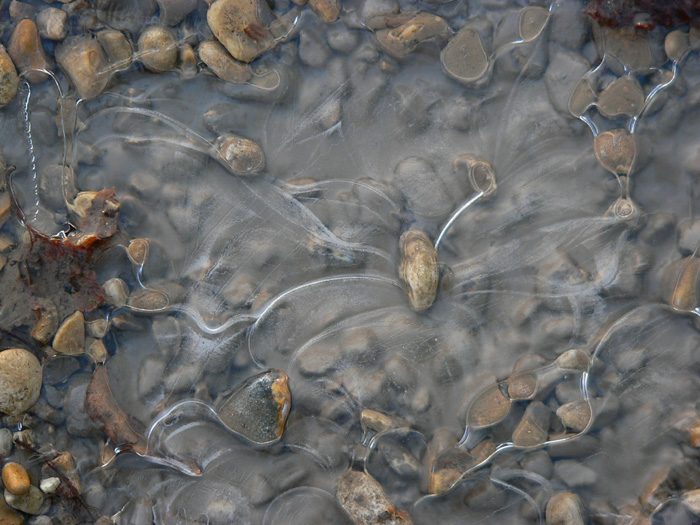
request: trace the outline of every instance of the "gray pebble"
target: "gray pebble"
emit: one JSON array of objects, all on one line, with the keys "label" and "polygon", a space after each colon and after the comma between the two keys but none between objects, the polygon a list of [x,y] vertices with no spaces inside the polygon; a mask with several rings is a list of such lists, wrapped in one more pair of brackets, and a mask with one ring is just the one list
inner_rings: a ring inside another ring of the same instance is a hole
[{"label": "gray pebble", "polygon": [[0,457],[6,458],[10,455],[13,447],[13,443],[12,432],[7,428],[0,428]]},{"label": "gray pebble", "polygon": [[545,85],[547,89],[552,104],[557,111],[565,114],[569,114],[569,100],[574,90],[584,74],[590,69],[590,65],[586,59],[564,48],[554,48],[551,54],[550,63],[544,76]]},{"label": "gray pebble", "polygon": [[556,477],[572,488],[579,488],[589,486],[594,484],[598,481],[598,476],[597,472],[579,461],[569,460],[560,460],[555,462],[554,467],[554,473]]}]

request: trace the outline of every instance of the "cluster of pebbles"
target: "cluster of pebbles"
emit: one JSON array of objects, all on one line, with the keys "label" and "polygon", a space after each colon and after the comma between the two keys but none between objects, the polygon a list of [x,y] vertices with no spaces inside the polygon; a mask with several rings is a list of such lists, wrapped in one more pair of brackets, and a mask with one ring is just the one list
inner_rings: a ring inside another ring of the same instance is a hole
[{"label": "cluster of pebbles", "polygon": [[0,452],[4,497],[0,499],[0,523],[421,524],[425,523],[680,524],[700,521],[700,366],[700,220],[693,215],[700,190],[700,137],[693,125],[700,110],[700,33],[694,24],[671,28],[642,24],[609,27],[587,15],[580,0],[272,0],[13,0],[0,3],[0,134],[3,150],[0,190]]}]

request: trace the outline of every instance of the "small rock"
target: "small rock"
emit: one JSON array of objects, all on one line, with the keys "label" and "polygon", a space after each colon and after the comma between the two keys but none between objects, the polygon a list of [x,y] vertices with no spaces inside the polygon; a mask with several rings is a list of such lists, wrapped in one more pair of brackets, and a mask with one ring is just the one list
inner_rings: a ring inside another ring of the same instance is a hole
[{"label": "small rock", "polygon": [[190,79],[195,77],[199,71],[196,54],[191,45],[187,44],[184,44],[179,47],[178,53],[180,66],[180,73],[183,79]]},{"label": "small rock", "polygon": [[36,6],[23,2],[16,0],[11,0],[9,8],[9,12],[11,20],[16,23],[23,19],[30,19],[34,18],[37,8]]},{"label": "small rock", "polygon": [[360,421],[362,429],[365,433],[369,432],[380,433],[392,429],[404,427],[406,424],[397,419],[377,411],[369,409],[363,409],[360,414]]},{"label": "small rock", "polygon": [[42,299],[38,304],[34,311],[38,318],[31,331],[31,337],[43,344],[47,344],[57,331],[59,323],[58,312],[56,307],[53,302],[47,299]]},{"label": "small rock", "polygon": [[347,54],[352,52],[357,46],[359,42],[358,32],[350,30],[341,26],[335,25],[330,27],[326,35],[329,47],[338,53]]},{"label": "small rock", "polygon": [[137,238],[131,240],[127,249],[127,254],[132,263],[138,266],[140,266],[144,264],[147,258],[150,248],[150,242],[146,239]]},{"label": "small rock", "polygon": [[137,388],[137,392],[140,397],[146,396],[148,394],[159,384],[167,365],[165,361],[157,356],[147,355],[141,362],[138,373]]},{"label": "small rock", "polygon": [[546,511],[546,521],[547,525],[584,525],[588,522],[579,496],[570,492],[562,492],[551,497],[547,504]]},{"label": "small rock", "polygon": [[20,73],[25,75],[28,81],[35,83],[43,82],[49,78],[47,74],[37,70],[49,70],[51,66],[43,47],[37,26],[34,21],[27,19],[23,19],[17,24],[10,38],[7,48],[8,53]]},{"label": "small rock", "polygon": [[688,312],[693,310],[700,305],[698,278],[700,275],[700,258],[691,255],[664,267],[661,282],[661,292],[662,300],[678,311]]},{"label": "small rock", "polygon": [[137,43],[137,47],[139,54],[139,58],[143,65],[150,71],[156,73],[163,73],[173,70],[177,64],[178,54],[178,47],[175,33],[169,28],[162,26],[149,26],[142,31]]},{"label": "small rock", "polygon": [[393,525],[401,524],[406,525],[413,523],[407,513],[397,510],[380,485],[375,479],[363,472],[348,470],[338,480],[336,496],[339,502],[352,518],[357,525],[376,525],[380,524]]},{"label": "small rock", "polygon": [[45,478],[40,481],[39,488],[46,494],[52,494],[57,489],[61,482],[59,477],[48,477],[50,478]]},{"label": "small rock", "polygon": [[7,105],[17,94],[19,83],[19,78],[14,65],[4,46],[0,45],[0,107]]},{"label": "small rock", "polygon": [[581,372],[588,371],[590,367],[590,360],[588,356],[584,351],[577,349],[570,349],[557,356],[556,363],[561,370],[572,371],[577,371]]},{"label": "small rock", "polygon": [[554,467],[555,476],[571,488],[578,488],[588,486],[595,484],[598,478],[597,472],[589,467],[575,460],[557,460]]},{"label": "small rock", "polygon": [[508,387],[508,395],[511,400],[524,400],[531,399],[536,395],[538,388],[538,379],[535,373],[529,372],[524,372],[522,373],[514,374],[506,380]]},{"label": "small rock", "polygon": [[539,401],[533,401],[528,406],[525,411],[521,420],[513,432],[512,441],[515,446],[525,448],[539,446],[543,444],[547,441],[548,436],[551,412],[549,408]]},{"label": "small rock", "polygon": [[615,174],[622,175],[628,175],[636,156],[636,143],[634,135],[630,134],[626,129],[619,128],[599,133],[594,140],[594,148],[596,157],[601,165],[608,170]]},{"label": "small rock", "polygon": [[[570,112],[571,101],[576,91],[583,81],[582,77],[590,68],[588,61],[579,54],[563,49],[554,49],[550,54],[550,62],[544,76],[545,85],[553,106],[558,112],[565,113]],[[573,105],[578,112],[580,104],[579,100],[580,94],[577,94]],[[585,107],[579,114],[585,113]]]},{"label": "small rock", "polygon": [[64,11],[60,9],[49,7],[39,12],[36,17],[36,23],[41,37],[56,41],[64,39],[67,35],[66,23],[69,15]]},{"label": "small rock", "polygon": [[18,415],[26,411],[35,403],[39,396],[42,384],[42,368],[36,357],[25,349],[8,349],[0,352],[0,411],[10,415]]},{"label": "small rock", "polygon": [[13,446],[13,442],[12,433],[8,428],[0,428],[0,457],[7,458],[11,454]]},{"label": "small rock", "polygon": [[221,79],[227,82],[239,84],[248,82],[253,76],[251,67],[247,64],[238,61],[233,58],[220,43],[214,40],[208,40],[201,43],[197,49],[197,54],[202,62],[207,65],[214,74]]},{"label": "small rock", "polygon": [[109,356],[107,349],[101,339],[95,339],[87,348],[86,353],[93,358],[95,362],[100,363],[105,363]]},{"label": "small rock", "polygon": [[306,349],[297,356],[297,360],[300,372],[306,376],[321,376],[326,374],[335,368],[340,361],[341,357],[341,349],[336,345],[327,345],[317,344]]},{"label": "small rock", "polygon": [[519,33],[522,40],[528,42],[538,37],[544,29],[549,18],[550,10],[537,6],[529,6],[524,8],[520,11],[519,24]]},{"label": "small rock", "polygon": [[638,115],[644,105],[645,99],[641,86],[637,80],[632,76],[627,75],[615,80],[602,91],[598,98],[598,108],[603,115],[609,118],[614,118],[620,116],[634,117]]},{"label": "small rock", "polygon": [[537,450],[526,455],[520,462],[520,464],[524,470],[537,474],[546,479],[552,478],[553,470],[553,463],[548,453],[544,450]]},{"label": "small rock", "polygon": [[382,29],[376,32],[377,41],[384,50],[392,56],[399,58],[403,57],[409,54],[420,44],[431,39],[447,37],[450,33],[450,28],[446,21],[440,17],[429,13],[419,13],[406,22],[396,27],[392,28]]},{"label": "small rock", "polygon": [[428,218],[436,218],[445,215],[451,211],[453,204],[447,190],[429,162],[419,157],[409,157],[398,163],[395,169],[394,180],[395,184],[405,197],[407,206],[412,211],[418,215]]},{"label": "small rock", "polygon": [[402,257],[399,269],[399,275],[408,287],[408,295],[412,308],[419,311],[429,308],[435,300],[437,292],[439,277],[439,271],[437,263],[437,253],[431,241],[425,233],[420,230],[413,228],[402,234],[399,243]]},{"label": "small rock", "polygon": [[556,414],[565,426],[577,432],[583,431],[587,426],[591,418],[591,409],[589,403],[585,400],[577,400],[564,404],[557,409]]},{"label": "small rock", "polygon": [[680,252],[684,255],[689,255],[695,252],[696,248],[700,245],[700,220],[693,220],[689,221],[685,221],[680,224],[678,228],[678,247]]},{"label": "small rock", "polygon": [[391,440],[384,439],[379,442],[377,449],[379,453],[392,471],[397,475],[405,479],[418,479],[421,474],[421,469],[420,465],[414,456],[403,446]]},{"label": "small rock", "polygon": [[184,20],[186,16],[196,9],[197,5],[197,0],[156,0],[160,10],[160,19],[163,24],[169,26],[175,26]]},{"label": "small rock", "polygon": [[64,320],[55,335],[52,346],[56,352],[69,355],[79,355],[84,352],[85,336],[85,320],[82,311],[76,311]]},{"label": "small rock", "polygon": [[91,37],[78,36],[68,38],[56,48],[56,59],[58,63],[68,76],[81,98],[88,100],[97,97],[104,89],[110,79],[110,75],[105,70],[108,64],[106,55],[98,41]]},{"label": "small rock", "polygon": [[209,8],[207,15],[207,21],[213,34],[236,60],[248,63],[274,45],[275,39],[272,32],[264,25],[272,18],[266,3],[260,0],[216,0]]},{"label": "small rock", "polygon": [[308,4],[314,14],[324,23],[331,23],[337,20],[340,13],[341,5],[339,0],[308,0]]},{"label": "small rock", "polygon": [[651,49],[648,39],[637,32],[632,27],[620,28],[611,28],[603,27],[600,32],[602,36],[602,44],[599,54],[608,54],[613,60],[606,60],[606,64],[618,75],[626,74],[627,70],[634,72],[642,72],[646,71],[651,67],[652,61]]},{"label": "small rock", "polygon": [[690,44],[689,35],[680,30],[675,30],[667,33],[664,43],[664,48],[668,58],[672,61],[679,61],[690,49]]},{"label": "small rock", "polygon": [[126,282],[119,278],[113,278],[108,280],[102,285],[105,292],[105,302],[107,304],[119,307],[125,306],[129,295],[129,290]]},{"label": "small rock", "polygon": [[102,47],[113,72],[117,72],[125,70],[129,68],[132,62],[133,49],[131,44],[122,32],[112,29],[104,29],[95,34]]},{"label": "small rock", "polygon": [[37,487],[31,486],[25,494],[19,495],[14,495],[6,489],[4,494],[6,503],[11,507],[22,512],[33,515],[42,514],[45,509],[45,505],[46,500],[44,495]]},{"label": "small rock", "polygon": [[156,311],[165,309],[170,303],[167,293],[157,290],[142,290],[140,291],[136,291],[129,296],[127,303],[131,308],[143,311]]},{"label": "small rock", "polygon": [[4,465],[2,469],[2,482],[7,491],[14,495],[21,495],[27,493],[32,485],[28,474],[26,470],[21,464],[10,462]]},{"label": "small rock", "polygon": [[96,319],[86,322],[86,334],[94,338],[98,339],[102,339],[106,334],[109,329],[109,321],[106,319]]},{"label": "small rock", "polygon": [[258,144],[251,140],[231,134],[224,134],[219,137],[215,143],[216,148],[225,165],[230,168],[233,173],[237,175],[252,175],[258,173],[264,169],[265,165],[265,157],[262,149]]},{"label": "small rock", "polygon": [[467,423],[471,429],[476,430],[496,425],[505,419],[510,412],[511,406],[511,401],[507,399],[501,391],[500,387],[496,384],[489,387],[482,391],[471,403],[468,410],[467,419]]},{"label": "small rock", "polygon": [[303,31],[299,37],[299,46],[298,48],[299,58],[302,63],[315,68],[321,68],[325,66],[331,55],[330,51],[319,35],[313,31]]},{"label": "small rock", "polygon": [[235,387],[233,391],[222,399],[217,405],[216,411],[223,424],[230,430],[252,442],[259,445],[271,444],[280,440],[283,434],[291,405],[291,393],[288,386],[288,376],[279,370],[270,370],[249,378]]},{"label": "small rock", "polygon": [[568,101],[568,109],[571,114],[576,117],[579,117],[585,113],[589,108],[595,104],[597,100],[597,96],[589,80],[585,78],[582,78],[576,85]]}]

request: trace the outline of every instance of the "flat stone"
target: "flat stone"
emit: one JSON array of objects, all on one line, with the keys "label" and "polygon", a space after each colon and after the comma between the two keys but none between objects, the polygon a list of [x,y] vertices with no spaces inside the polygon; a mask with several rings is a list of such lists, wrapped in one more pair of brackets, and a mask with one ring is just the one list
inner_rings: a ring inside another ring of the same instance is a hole
[{"label": "flat stone", "polygon": [[178,50],[176,36],[172,30],[163,26],[149,26],[142,31],[137,43],[137,47],[139,54],[139,58],[143,65],[150,71],[156,73],[161,73],[170,71],[174,69],[177,63],[178,55]]},{"label": "flat stone", "polygon": [[338,502],[348,513],[357,525],[378,525],[382,524],[391,525],[410,525],[412,521],[407,513],[397,510],[380,485],[375,479],[363,472],[348,469],[338,480],[336,495]]},{"label": "flat stone", "polygon": [[628,175],[636,156],[636,144],[635,137],[626,130],[621,128],[599,133],[594,140],[594,150],[599,163],[606,169],[615,174],[624,175]]},{"label": "flat stone", "polygon": [[577,349],[569,349],[558,356],[556,362],[557,366],[562,370],[583,372],[589,370],[590,366],[590,359],[584,351]]},{"label": "flat stone", "polygon": [[127,303],[129,307],[143,311],[158,311],[167,308],[170,303],[168,295],[162,291],[149,289],[136,291],[129,296]]},{"label": "flat stone", "polygon": [[14,495],[6,489],[4,494],[6,503],[11,507],[22,512],[32,515],[42,514],[46,509],[46,499],[44,495],[37,487],[31,486],[27,492],[21,495]]},{"label": "flat stone", "polygon": [[469,83],[478,80],[484,76],[489,67],[489,61],[483,46],[479,33],[473,27],[465,26],[451,39],[442,51],[440,56],[443,69],[448,76],[460,82]]},{"label": "flat stone", "polygon": [[20,73],[24,75],[29,82],[36,83],[42,82],[50,78],[47,74],[36,70],[51,70],[51,65],[44,50],[36,23],[32,20],[28,19],[23,19],[16,25],[9,42],[7,48],[8,53]]},{"label": "flat stone", "polygon": [[23,413],[35,403],[39,396],[42,384],[42,368],[36,357],[25,349],[8,349],[0,352],[0,411],[10,415],[18,415]]},{"label": "flat stone", "polygon": [[98,41],[91,37],[80,36],[68,38],[56,47],[56,59],[59,65],[66,73],[81,98],[87,100],[97,97],[105,88],[111,77],[105,69],[108,65],[107,57]]},{"label": "flat stone", "polygon": [[126,282],[120,278],[113,278],[104,282],[102,286],[105,292],[105,303],[111,305],[119,307],[125,306],[130,292]]},{"label": "flat stone", "polygon": [[520,11],[519,24],[519,33],[522,40],[528,42],[538,37],[544,29],[549,18],[549,10],[538,6],[529,6],[524,8]]},{"label": "flat stone", "polygon": [[56,352],[69,355],[79,355],[84,352],[85,334],[85,320],[82,311],[76,311],[64,320],[55,335],[52,346]]},{"label": "flat stone", "polygon": [[505,397],[501,391],[500,387],[496,384],[489,387],[483,391],[472,401],[468,410],[467,419],[467,424],[472,430],[476,430],[496,425],[505,419],[509,414],[511,407],[511,401]]},{"label": "flat stone", "polygon": [[644,105],[645,99],[641,86],[634,76],[624,76],[617,79],[605,88],[599,96],[597,104],[599,109],[603,115],[609,118],[620,116],[632,117],[638,115]]},{"label": "flat stone", "polygon": [[252,68],[247,64],[235,60],[219,42],[214,40],[208,40],[201,43],[197,49],[197,54],[202,62],[218,77],[227,82],[234,83],[246,83],[253,77]]},{"label": "flat stone", "polygon": [[521,420],[513,432],[512,441],[515,446],[524,448],[540,446],[546,442],[548,437],[551,410],[539,401],[532,401],[526,409]]},{"label": "flat stone", "polygon": [[4,46],[0,45],[0,107],[7,105],[16,95],[18,91],[19,82],[19,78],[13,62],[6,50]]},{"label": "flat stone", "polygon": [[60,477],[50,477],[42,479],[39,484],[39,488],[46,494],[51,494],[55,492],[61,482]]}]

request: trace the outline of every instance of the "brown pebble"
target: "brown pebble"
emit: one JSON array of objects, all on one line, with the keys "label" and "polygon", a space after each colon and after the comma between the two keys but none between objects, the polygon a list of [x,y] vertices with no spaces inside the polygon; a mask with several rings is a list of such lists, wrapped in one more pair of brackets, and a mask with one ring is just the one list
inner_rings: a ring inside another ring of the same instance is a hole
[{"label": "brown pebble", "polygon": [[20,495],[27,493],[31,485],[29,476],[25,468],[17,463],[11,462],[5,464],[2,470],[2,480],[6,489],[13,494]]},{"label": "brown pebble", "polygon": [[635,137],[625,129],[620,128],[600,133],[594,138],[594,148],[596,156],[600,164],[606,169],[615,174],[622,175],[628,175],[630,171],[636,155],[636,144]]},{"label": "brown pebble", "polygon": [[221,44],[214,40],[208,40],[200,44],[197,49],[197,53],[201,61],[218,77],[226,82],[235,83],[245,83],[251,79],[253,75],[251,67],[247,64],[235,60]]},{"label": "brown pebble", "polygon": [[176,67],[178,56],[178,49],[175,34],[172,30],[163,26],[149,26],[141,33],[137,44],[140,60],[145,67],[150,71],[157,73],[161,73],[170,71]]},{"label": "brown pebble", "polygon": [[76,311],[64,320],[55,335],[52,346],[56,352],[69,355],[78,355],[82,354],[84,350],[85,334],[85,321],[82,311]]},{"label": "brown pebble", "polygon": [[585,514],[579,496],[570,492],[563,492],[553,496],[549,501],[546,508],[546,521],[547,525],[583,525],[586,521]]},{"label": "brown pebble", "polygon": [[18,91],[19,79],[17,72],[13,63],[4,46],[0,45],[0,107],[4,106],[10,102],[16,95]]},{"label": "brown pebble", "polygon": [[339,0],[308,0],[308,4],[314,14],[324,23],[331,23],[337,20],[340,13],[341,5]]},{"label": "brown pebble", "polygon": [[44,50],[36,23],[29,19],[24,19],[17,24],[12,34],[8,45],[7,50],[15,65],[21,74],[24,74],[29,82],[36,83],[42,82],[50,78],[47,74],[37,70],[49,70],[51,66]]}]

